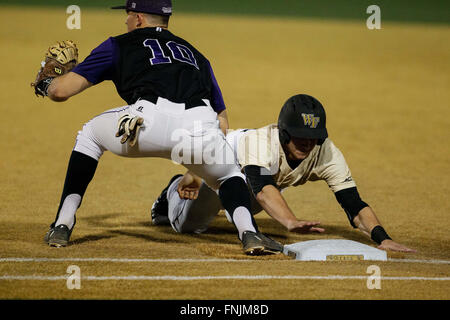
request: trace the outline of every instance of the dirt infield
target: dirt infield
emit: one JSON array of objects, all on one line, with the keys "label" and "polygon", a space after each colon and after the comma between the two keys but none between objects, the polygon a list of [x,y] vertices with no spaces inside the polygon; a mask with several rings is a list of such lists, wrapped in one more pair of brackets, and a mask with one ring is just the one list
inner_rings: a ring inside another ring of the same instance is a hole
[{"label": "dirt infield", "polygon": [[[0,170],[0,299],[279,299],[283,300],[330,299],[449,299],[450,255],[449,178],[450,102],[450,30],[448,26],[384,23],[381,30],[367,30],[365,23],[226,16],[174,15],[170,26],[173,32],[189,40],[210,59],[224,96],[232,128],[259,127],[275,121],[281,105],[292,94],[307,93],[320,99],[327,111],[327,126],[331,138],[344,154],[363,199],[372,206],[393,239],[419,251],[413,255],[388,253],[389,262],[298,262],[281,255],[252,258],[244,256],[233,228],[221,214],[208,232],[200,235],[178,235],[168,227],[152,227],[149,217],[151,204],[173,174],[184,170],[167,160],[120,158],[108,153],[104,155],[79,211],[71,245],[63,249],[48,248],[42,239],[56,213],[67,164],[77,133],[86,121],[105,110],[124,105],[111,83],[103,83],[61,104],[35,97],[29,85],[34,79],[46,47],[56,40],[72,39],[79,45],[81,59],[106,38],[126,31],[124,13],[91,10],[82,12],[82,30],[65,29],[66,13],[58,9],[3,8],[0,12],[1,71],[0,107],[3,121],[0,130],[2,153]],[[286,200],[299,218],[320,220],[327,233],[321,235],[290,234],[264,213],[255,217],[262,231],[285,244],[314,239],[349,239],[372,245],[371,241],[350,226],[345,215],[325,183],[318,182],[285,191]],[[367,267],[373,263],[381,267],[382,289],[367,289]],[[82,277],[81,289],[69,290],[65,284],[69,265],[79,266]]]}]

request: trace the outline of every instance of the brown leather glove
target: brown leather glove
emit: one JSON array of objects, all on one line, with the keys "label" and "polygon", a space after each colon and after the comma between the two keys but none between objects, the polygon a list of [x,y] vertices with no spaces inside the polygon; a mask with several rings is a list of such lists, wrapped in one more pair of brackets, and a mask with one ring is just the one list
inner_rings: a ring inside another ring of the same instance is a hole
[{"label": "brown leather glove", "polygon": [[47,89],[54,78],[67,73],[75,67],[78,62],[78,50],[75,43],[69,40],[64,41],[60,41],[48,48],[45,55],[45,61],[41,61],[41,67],[37,75],[36,79],[31,85],[35,90],[35,95],[44,97],[48,95]]}]

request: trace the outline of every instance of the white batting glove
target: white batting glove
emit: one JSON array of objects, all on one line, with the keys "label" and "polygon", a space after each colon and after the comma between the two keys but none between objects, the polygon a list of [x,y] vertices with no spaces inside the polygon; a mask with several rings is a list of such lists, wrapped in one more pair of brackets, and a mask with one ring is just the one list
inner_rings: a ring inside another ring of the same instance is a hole
[{"label": "white batting glove", "polygon": [[138,116],[132,116],[128,114],[125,114],[119,118],[118,123],[118,127],[116,137],[122,136],[121,141],[120,139],[121,145],[128,141],[128,144],[132,147],[134,146],[137,140],[138,134],[140,128],[144,122],[144,119]]}]

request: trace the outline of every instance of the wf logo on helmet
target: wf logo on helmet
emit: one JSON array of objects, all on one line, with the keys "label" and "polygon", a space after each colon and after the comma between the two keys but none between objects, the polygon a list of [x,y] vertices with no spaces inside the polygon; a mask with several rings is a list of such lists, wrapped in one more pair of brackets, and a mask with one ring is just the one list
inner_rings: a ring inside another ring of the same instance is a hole
[{"label": "wf logo on helmet", "polygon": [[320,120],[320,117],[314,117],[314,114],[307,114],[303,113],[300,115],[302,115],[304,123],[305,126],[309,126],[311,128],[316,128]]}]

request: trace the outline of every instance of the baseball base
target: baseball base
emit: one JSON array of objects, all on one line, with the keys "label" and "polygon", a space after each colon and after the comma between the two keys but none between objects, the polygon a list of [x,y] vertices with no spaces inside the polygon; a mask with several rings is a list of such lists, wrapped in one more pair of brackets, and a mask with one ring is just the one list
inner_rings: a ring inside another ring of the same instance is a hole
[{"label": "baseball base", "polygon": [[331,239],[329,240],[315,240],[299,242],[284,246],[283,253],[291,257],[296,260],[305,261],[346,261],[369,260],[387,261],[387,252],[355,241],[338,239]]}]

